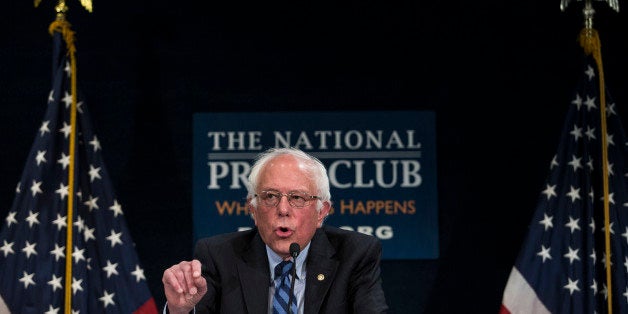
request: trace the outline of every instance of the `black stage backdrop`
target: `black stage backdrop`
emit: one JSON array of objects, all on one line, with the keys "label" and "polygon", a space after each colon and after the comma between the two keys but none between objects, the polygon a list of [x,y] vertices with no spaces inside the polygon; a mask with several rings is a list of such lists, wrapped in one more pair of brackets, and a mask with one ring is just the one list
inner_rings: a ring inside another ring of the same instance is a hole
[{"label": "black stage backdrop", "polygon": [[[564,13],[559,10],[560,1],[286,1],[255,2],[241,1],[200,2],[196,1],[94,1],[94,13],[87,13],[75,0],[68,0],[68,19],[77,35],[79,89],[84,93],[113,183],[128,221],[153,294],[160,308],[164,302],[161,276],[164,269],[192,255],[192,116],[193,112],[307,110],[393,110],[426,109],[436,111],[440,258],[433,260],[384,261],[382,266],[385,291],[393,313],[497,313],[506,281],[519,250],[558,141],[563,122],[580,71],[582,51],[576,40],[584,22],[581,2],[572,1]],[[0,217],[5,218],[29,150],[41,122],[51,81],[51,40],[47,28],[54,18],[53,2],[46,0],[36,10],[31,1],[4,1],[0,55],[1,153]],[[594,26],[600,33],[607,84],[623,117],[628,117],[628,20],[603,2],[594,1]]]}]

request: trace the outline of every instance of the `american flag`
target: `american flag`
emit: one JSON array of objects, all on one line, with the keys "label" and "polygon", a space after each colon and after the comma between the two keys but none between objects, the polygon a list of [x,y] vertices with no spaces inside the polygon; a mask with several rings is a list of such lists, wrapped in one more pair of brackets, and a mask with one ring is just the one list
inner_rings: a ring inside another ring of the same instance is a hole
[{"label": "american flag", "polygon": [[[93,131],[86,105],[79,94],[73,107],[72,102],[72,62],[74,54],[72,41],[64,41],[63,32],[66,40],[74,37],[68,22],[56,21],[51,26],[53,38],[53,73],[52,87],[47,100],[47,109],[22,173],[11,208],[3,222],[0,237],[0,313],[64,313],[149,313],[156,313],[157,309],[126,223],[121,203],[117,199],[101,154],[101,145],[97,136]],[[70,158],[70,144],[72,136],[76,138],[75,158]],[[71,109],[76,107],[76,127],[72,128]],[[68,171],[74,169],[74,180],[68,180]],[[68,242],[67,231],[72,228],[72,239]],[[72,210],[67,210],[70,198],[73,204]],[[68,212],[72,213],[72,218],[68,224]],[[70,245],[71,255],[67,253]]]},{"label": "american flag", "polygon": [[[628,204],[626,184],[627,176],[627,143],[617,108],[606,89],[605,104],[608,174],[607,196],[609,209],[610,257],[606,252],[606,237],[602,153],[602,133],[605,128],[600,115],[601,105],[599,87],[600,73],[593,56],[585,54],[582,75],[568,110],[557,151],[549,165],[549,174],[543,187],[525,240],[505,287],[500,313],[609,313],[608,302],[610,296],[612,313],[628,313],[628,289],[627,280],[628,258]],[[610,260],[611,286],[607,285],[606,260]]]}]

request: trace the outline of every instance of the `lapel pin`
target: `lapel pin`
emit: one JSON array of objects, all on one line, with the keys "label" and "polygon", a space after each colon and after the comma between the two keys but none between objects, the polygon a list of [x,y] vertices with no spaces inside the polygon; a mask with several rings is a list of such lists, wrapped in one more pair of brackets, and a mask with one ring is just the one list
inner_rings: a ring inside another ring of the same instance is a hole
[{"label": "lapel pin", "polygon": [[325,278],[326,277],[322,274],[318,274],[317,277],[318,281],[323,281]]}]

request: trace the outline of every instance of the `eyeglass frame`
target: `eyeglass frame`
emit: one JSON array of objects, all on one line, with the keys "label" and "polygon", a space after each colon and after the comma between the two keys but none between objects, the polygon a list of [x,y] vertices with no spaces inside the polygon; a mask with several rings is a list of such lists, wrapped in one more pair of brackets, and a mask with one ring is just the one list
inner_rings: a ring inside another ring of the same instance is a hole
[{"label": "eyeglass frame", "polygon": [[[309,205],[311,200],[321,200],[321,197],[316,195],[309,195],[309,193],[301,191],[291,191],[287,193],[283,193],[279,191],[275,190],[263,190],[258,194],[254,194],[254,197],[260,197],[262,192],[267,194],[272,192],[274,194],[278,196],[276,204],[272,205],[267,205],[263,199],[260,199],[260,203],[265,206],[270,207],[277,207],[281,201],[281,200],[285,195],[290,206],[296,208],[301,208],[305,207]],[[294,193],[298,193],[303,194],[308,196],[304,197],[304,204],[301,206],[297,206],[292,203],[291,196],[294,196]]]}]

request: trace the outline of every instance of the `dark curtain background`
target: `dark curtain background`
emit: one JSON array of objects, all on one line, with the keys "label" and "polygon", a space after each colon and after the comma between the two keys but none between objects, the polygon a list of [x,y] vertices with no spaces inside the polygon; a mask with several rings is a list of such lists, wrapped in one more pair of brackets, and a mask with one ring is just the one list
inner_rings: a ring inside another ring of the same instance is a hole
[{"label": "dark curtain background", "polygon": [[[433,260],[384,261],[382,265],[385,292],[393,313],[496,313],[500,306],[503,289],[522,242],[555,149],[580,69],[582,52],[576,40],[584,22],[582,15],[583,2],[572,0],[565,12],[559,10],[560,1],[260,1],[147,1],[95,1],[93,14],[85,11],[76,0],[66,0],[71,9],[67,16],[77,36],[79,86],[86,97],[107,165],[130,228],[151,289],[160,308],[164,302],[161,275],[166,268],[192,255],[192,137],[191,123],[193,112],[307,110],[393,110],[424,109],[436,111],[440,246],[440,258]],[[0,57],[1,156],[0,217],[6,217],[30,147],[41,121],[51,81],[51,40],[47,27],[54,19],[54,3],[46,0],[36,9],[30,1],[9,1],[3,5]],[[606,2],[594,1],[594,26],[600,33],[607,84],[622,116],[628,115],[628,18],[610,9]]]}]

